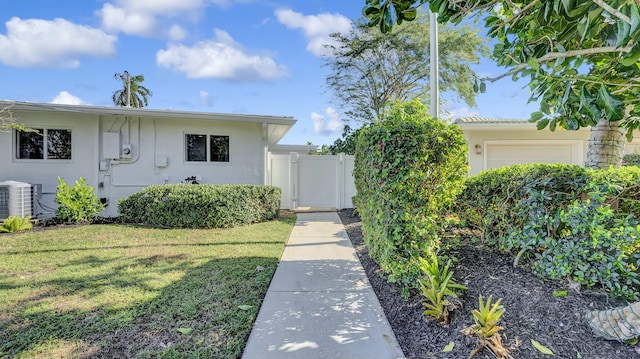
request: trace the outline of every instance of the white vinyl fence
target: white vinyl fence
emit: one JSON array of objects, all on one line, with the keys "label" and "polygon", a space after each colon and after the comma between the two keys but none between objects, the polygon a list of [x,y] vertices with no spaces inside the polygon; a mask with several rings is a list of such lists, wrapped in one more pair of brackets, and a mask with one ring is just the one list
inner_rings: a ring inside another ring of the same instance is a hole
[{"label": "white vinyl fence", "polygon": [[279,186],[282,190],[281,209],[295,209],[333,208],[340,209],[353,207],[351,199],[356,193],[353,175],[354,163],[354,157],[342,154],[333,156],[304,155],[293,152],[287,155],[281,155],[269,154],[269,161],[268,166],[270,185]]}]

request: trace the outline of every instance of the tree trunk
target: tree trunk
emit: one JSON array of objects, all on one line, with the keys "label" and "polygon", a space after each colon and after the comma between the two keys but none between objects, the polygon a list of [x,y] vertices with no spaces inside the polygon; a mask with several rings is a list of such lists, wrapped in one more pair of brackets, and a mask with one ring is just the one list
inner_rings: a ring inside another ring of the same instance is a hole
[{"label": "tree trunk", "polygon": [[620,307],[607,310],[595,311],[589,312],[586,317],[595,334],[609,340],[625,341],[633,338],[637,338],[640,334],[640,302],[636,302],[624,307]]},{"label": "tree trunk", "polygon": [[618,167],[621,165],[626,141],[625,136],[625,129],[620,126],[620,121],[612,122],[602,118],[595,127],[591,128],[590,140],[588,146],[587,159],[585,165],[586,167],[596,169],[607,169],[611,165]]}]

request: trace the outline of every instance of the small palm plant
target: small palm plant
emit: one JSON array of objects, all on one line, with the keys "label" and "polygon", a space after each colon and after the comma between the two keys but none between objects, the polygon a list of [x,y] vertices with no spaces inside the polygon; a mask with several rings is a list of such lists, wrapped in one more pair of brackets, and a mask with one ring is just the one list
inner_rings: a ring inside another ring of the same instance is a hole
[{"label": "small palm plant", "polygon": [[23,218],[16,216],[11,216],[5,219],[4,218],[2,225],[0,225],[0,232],[9,233],[25,230],[28,230],[32,228],[32,224],[31,224],[29,216]]},{"label": "small palm plant", "polygon": [[503,328],[497,324],[505,310],[501,304],[501,298],[492,304],[492,295],[484,302],[481,294],[479,297],[479,310],[474,309],[472,312],[475,324],[462,330],[462,334],[478,337],[480,342],[478,347],[472,351],[469,357],[470,358],[485,347],[489,348],[497,358],[504,358],[511,359],[512,357],[508,349],[502,344],[502,340],[499,331]]},{"label": "small palm plant", "polygon": [[435,250],[429,250],[426,258],[419,258],[421,264],[420,268],[425,278],[418,280],[421,293],[424,298],[422,304],[426,308],[423,313],[433,320],[445,325],[449,323],[449,310],[454,309],[457,305],[450,299],[458,297],[455,290],[463,290],[468,289],[464,286],[456,283],[452,280],[453,273],[449,270],[452,263],[450,259],[442,269],[440,267],[440,262]]}]

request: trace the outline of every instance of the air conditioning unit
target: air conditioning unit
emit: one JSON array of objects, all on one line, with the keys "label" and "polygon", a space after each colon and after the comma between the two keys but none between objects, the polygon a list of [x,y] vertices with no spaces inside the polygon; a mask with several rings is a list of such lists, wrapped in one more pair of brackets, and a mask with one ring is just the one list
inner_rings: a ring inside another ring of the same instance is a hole
[{"label": "air conditioning unit", "polygon": [[131,159],[132,157],[132,145],[128,144],[125,144],[121,146],[121,149],[120,158],[125,159]]},{"label": "air conditioning unit", "polygon": [[13,181],[0,182],[0,219],[5,219],[11,216],[25,217],[32,215],[32,184]]}]

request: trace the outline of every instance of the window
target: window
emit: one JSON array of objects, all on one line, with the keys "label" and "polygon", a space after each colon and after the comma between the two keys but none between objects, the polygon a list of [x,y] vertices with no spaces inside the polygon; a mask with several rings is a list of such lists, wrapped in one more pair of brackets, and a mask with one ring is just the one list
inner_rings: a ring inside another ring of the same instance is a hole
[{"label": "window", "polygon": [[221,135],[186,134],[185,143],[186,141],[186,160],[190,162],[229,162],[229,136]]},{"label": "window", "polygon": [[61,129],[52,129],[34,128],[34,132],[16,131],[16,159],[53,160],[70,160],[72,147],[71,134],[71,130]]}]

